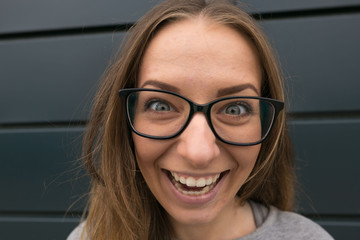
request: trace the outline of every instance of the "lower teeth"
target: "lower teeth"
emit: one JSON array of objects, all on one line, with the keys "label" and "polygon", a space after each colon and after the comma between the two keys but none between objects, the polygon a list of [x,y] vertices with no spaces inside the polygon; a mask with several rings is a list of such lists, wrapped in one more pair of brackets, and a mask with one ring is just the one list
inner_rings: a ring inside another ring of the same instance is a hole
[{"label": "lower teeth", "polygon": [[216,184],[216,183],[211,184],[204,187],[199,191],[189,191],[185,190],[182,188],[182,184],[178,182],[174,179],[172,179],[172,182],[174,186],[175,186],[178,191],[186,195],[196,196],[205,194],[209,192]]}]

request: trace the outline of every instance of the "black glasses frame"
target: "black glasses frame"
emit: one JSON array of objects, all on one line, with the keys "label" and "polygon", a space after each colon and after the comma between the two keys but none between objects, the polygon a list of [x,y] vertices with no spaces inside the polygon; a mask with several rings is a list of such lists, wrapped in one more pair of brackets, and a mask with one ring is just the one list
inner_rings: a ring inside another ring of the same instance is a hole
[{"label": "black glasses frame", "polygon": [[[284,107],[284,102],[270,98],[250,96],[231,96],[217,99],[210,102],[206,104],[198,104],[183,96],[173,92],[162,90],[157,89],[137,88],[128,88],[119,90],[119,95],[124,101],[124,106],[126,110],[127,121],[133,132],[140,136],[152,139],[170,139],[175,137],[181,134],[186,128],[190,122],[194,114],[198,112],[201,112],[205,114],[208,124],[213,133],[217,138],[223,142],[231,145],[242,146],[250,146],[254,145],[259,144],[265,140],[272,128],[276,119],[280,112]],[[220,101],[231,99],[257,99],[268,102],[273,106],[275,110],[274,115],[269,128],[262,138],[262,139],[256,142],[248,143],[239,143],[228,141],[220,137],[216,132],[213,126],[211,119],[211,109],[214,104]],[[183,99],[188,102],[190,106],[190,110],[188,118],[183,127],[176,133],[169,136],[163,137],[154,136],[141,133],[136,130],[133,126],[131,122],[130,117],[128,106],[128,97],[131,93],[140,91],[148,91],[165,93],[173,95]]]}]

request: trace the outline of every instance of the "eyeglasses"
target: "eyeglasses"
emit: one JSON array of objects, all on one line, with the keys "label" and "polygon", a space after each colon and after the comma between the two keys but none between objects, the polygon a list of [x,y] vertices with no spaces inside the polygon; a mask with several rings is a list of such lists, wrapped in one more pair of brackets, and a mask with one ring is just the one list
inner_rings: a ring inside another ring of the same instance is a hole
[{"label": "eyeglasses", "polygon": [[195,113],[201,112],[205,114],[208,123],[215,136],[222,141],[228,144],[242,146],[247,146],[259,144],[267,137],[279,112],[283,109],[284,103],[280,101],[268,98],[248,96],[231,96],[217,99],[206,104],[197,104],[190,100],[176,93],[162,90],[138,88],[132,88],[119,90],[119,95],[124,101],[128,122],[132,130],[137,134],[144,137],[154,139],[168,139],[173,138],[182,133],[189,123]]}]

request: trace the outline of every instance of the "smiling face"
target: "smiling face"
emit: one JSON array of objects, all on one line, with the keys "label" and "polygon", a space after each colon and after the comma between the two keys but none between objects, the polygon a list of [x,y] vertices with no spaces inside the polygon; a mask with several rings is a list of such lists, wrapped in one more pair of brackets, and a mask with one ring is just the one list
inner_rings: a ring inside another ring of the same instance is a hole
[{"label": "smiling face", "polygon": [[[145,181],[156,198],[168,213],[175,229],[185,226],[208,226],[223,222],[234,220],[234,215],[240,207],[236,202],[236,194],[247,178],[254,167],[261,145],[249,146],[233,146],[222,142],[216,138],[211,130],[203,113],[195,113],[186,129],[178,137],[167,140],[158,140],[141,137],[133,133],[135,152],[138,164]],[[148,46],[143,57],[139,72],[138,87],[167,90],[175,92],[199,104],[205,104],[220,97],[235,96],[259,96],[261,85],[261,71],[255,48],[251,44],[250,40],[240,33],[228,27],[214,23],[200,17],[180,21],[166,25],[157,33]]]}]

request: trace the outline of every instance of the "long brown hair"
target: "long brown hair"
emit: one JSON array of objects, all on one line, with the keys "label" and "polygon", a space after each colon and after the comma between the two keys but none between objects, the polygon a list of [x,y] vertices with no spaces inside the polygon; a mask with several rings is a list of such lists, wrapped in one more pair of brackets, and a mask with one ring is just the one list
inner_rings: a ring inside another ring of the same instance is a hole
[{"label": "long brown hair", "polygon": [[[156,200],[150,191],[137,167],[136,160],[134,156],[131,134],[126,122],[122,104],[118,96],[118,90],[124,88],[135,87],[137,83],[137,77],[142,57],[149,42],[159,29],[166,24],[183,19],[201,16],[210,21],[230,27],[246,35],[252,42],[257,49],[263,73],[262,86],[262,96],[284,101],[283,84],[282,76],[274,54],[271,48],[255,20],[243,11],[226,1],[182,0],[169,0],[155,7],[136,23],[129,31],[125,44],[115,62],[110,66],[105,74],[99,90],[96,96],[91,117],[84,137],[83,150],[83,158],[89,173],[92,177],[92,187],[90,195],[88,213],[85,228],[87,236],[91,239],[168,239],[172,236],[172,229],[167,218],[166,212]],[[238,196],[242,201],[251,200],[267,205],[273,205],[283,210],[291,210],[293,203],[293,172],[291,147],[286,126],[285,111],[282,111],[268,137],[263,143],[255,166],[247,181],[238,192]]]}]

